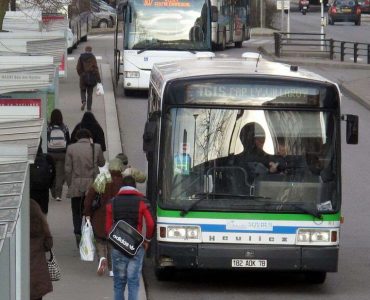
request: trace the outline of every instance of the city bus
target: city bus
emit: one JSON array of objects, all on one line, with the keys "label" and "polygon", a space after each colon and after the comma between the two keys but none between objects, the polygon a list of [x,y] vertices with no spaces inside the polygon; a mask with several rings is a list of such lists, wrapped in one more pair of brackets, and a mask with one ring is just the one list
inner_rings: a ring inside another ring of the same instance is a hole
[{"label": "city bus", "polygon": [[[147,196],[156,212],[156,239],[152,245],[156,276],[161,280],[171,278],[176,270],[207,269],[257,271],[297,271],[311,283],[324,283],[327,272],[337,272],[340,237],[342,191],[341,172],[341,121],[346,124],[346,143],[358,144],[358,115],[341,115],[341,94],[338,85],[314,73],[292,66],[265,60],[255,54],[245,53],[242,59],[198,59],[157,64],[153,67],[148,97],[148,116],[143,136],[143,146],[148,162]],[[258,138],[260,142],[259,155],[253,154],[254,142]]]},{"label": "city bus", "polygon": [[235,47],[241,48],[243,41],[250,40],[250,0],[211,0],[211,5],[217,7],[218,17],[212,24],[212,41],[213,49],[218,50],[225,50],[226,45],[234,43]]},{"label": "city bus", "polygon": [[[119,4],[117,14],[123,18],[123,31],[119,33],[120,27],[117,21],[115,40],[115,68],[116,80],[122,73],[124,91],[126,95],[135,90],[148,90],[149,84],[150,72],[154,63],[191,58],[198,52],[204,52],[211,51],[211,8],[209,0],[128,0]],[[117,41],[122,39],[123,43],[122,48]]]}]

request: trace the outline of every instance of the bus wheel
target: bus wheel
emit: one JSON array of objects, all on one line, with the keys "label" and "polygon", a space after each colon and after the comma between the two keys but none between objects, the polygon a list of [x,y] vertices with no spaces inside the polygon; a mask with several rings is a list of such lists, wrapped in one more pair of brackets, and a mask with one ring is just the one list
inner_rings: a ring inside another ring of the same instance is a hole
[{"label": "bus wheel", "polygon": [[311,283],[312,284],[323,284],[325,282],[326,278],[326,272],[306,272],[305,275],[307,282]]},{"label": "bus wheel", "polygon": [[237,48],[241,48],[242,46],[242,41],[237,41],[239,42],[235,42],[235,47]]},{"label": "bus wheel", "polygon": [[155,270],[155,275],[158,281],[169,281],[173,279],[175,271],[173,269],[169,268],[160,268],[156,267]]},{"label": "bus wheel", "polygon": [[134,90],[128,89],[124,89],[124,94],[126,97],[130,97],[134,96],[135,92]]},{"label": "bus wheel", "polygon": [[218,50],[221,51],[225,50],[226,46],[226,32],[224,29],[222,36],[222,40],[220,44],[218,44]]}]

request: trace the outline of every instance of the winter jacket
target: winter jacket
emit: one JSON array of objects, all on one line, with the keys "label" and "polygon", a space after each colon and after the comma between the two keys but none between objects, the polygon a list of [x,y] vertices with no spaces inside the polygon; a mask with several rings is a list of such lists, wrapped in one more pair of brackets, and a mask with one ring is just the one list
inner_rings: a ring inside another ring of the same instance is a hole
[{"label": "winter jacket", "polygon": [[45,253],[51,249],[53,245],[52,237],[45,217],[42,212],[40,207],[34,199],[30,199],[30,299],[38,299],[42,297],[53,290],[53,288],[48,269]]},{"label": "winter jacket", "polygon": [[80,89],[85,89],[87,88],[83,80],[83,73],[88,72],[93,72],[95,75],[97,80],[100,84],[101,80],[100,75],[97,63],[95,56],[91,53],[90,52],[86,52],[81,54],[78,60],[77,67],[76,67],[78,75],[80,76]]},{"label": "winter jacket", "polygon": [[[89,139],[85,138],[82,138],[75,143],[68,146],[65,161],[65,176],[68,187],[67,198],[77,197],[81,197],[89,188],[95,177],[99,172],[98,167],[104,166],[105,160],[100,145],[96,144],[91,144]],[[92,159],[93,152],[92,145],[94,145],[94,163]]]},{"label": "winter jacket", "polygon": [[91,216],[91,221],[95,236],[102,239],[106,238],[105,226],[106,210],[106,206],[110,201],[119,191],[122,185],[122,176],[120,172],[111,172],[112,182],[106,184],[104,193],[102,194],[101,201],[101,207],[93,212],[91,208],[92,202],[97,194],[93,187],[90,187],[85,199],[84,204],[84,216]]},{"label": "winter jacket", "polygon": [[73,143],[77,142],[76,133],[81,129],[88,129],[92,135],[93,142],[100,145],[103,152],[107,151],[106,150],[105,135],[103,130],[99,124],[86,124],[82,125],[81,123],[78,123],[75,127],[71,135],[71,143]]},{"label": "winter jacket", "polygon": [[[113,223],[119,220],[123,220],[135,228],[141,233],[143,232],[143,218],[145,219],[146,229],[146,239],[149,240],[153,237],[154,233],[154,221],[151,213],[149,207],[149,205],[143,194],[141,193],[135,188],[128,186],[124,186],[106,207],[106,234],[108,234],[112,227]],[[113,206],[112,201],[115,201],[115,207],[116,209],[113,213]]]},{"label": "winter jacket", "polygon": [[34,182],[31,177],[30,179],[30,198],[34,199],[40,206],[44,214],[48,214],[49,196],[49,190],[52,186],[55,180],[56,172],[54,159],[49,154],[45,154],[41,152],[38,152],[36,159],[41,156],[45,158],[49,165],[52,171],[50,175],[49,185],[46,181],[44,185],[36,185],[32,182]]}]

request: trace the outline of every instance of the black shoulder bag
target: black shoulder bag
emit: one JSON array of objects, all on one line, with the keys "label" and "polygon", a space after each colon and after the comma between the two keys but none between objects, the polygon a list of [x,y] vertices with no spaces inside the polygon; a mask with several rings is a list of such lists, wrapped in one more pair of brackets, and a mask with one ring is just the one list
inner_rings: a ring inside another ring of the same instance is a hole
[{"label": "black shoulder bag", "polygon": [[[126,222],[122,220],[117,220],[119,221],[115,222],[108,236],[108,240],[114,247],[122,252],[126,256],[131,258],[135,256],[138,250],[144,241],[144,237],[136,229]],[[113,220],[114,220],[115,202],[116,198],[113,198],[112,203]]]}]

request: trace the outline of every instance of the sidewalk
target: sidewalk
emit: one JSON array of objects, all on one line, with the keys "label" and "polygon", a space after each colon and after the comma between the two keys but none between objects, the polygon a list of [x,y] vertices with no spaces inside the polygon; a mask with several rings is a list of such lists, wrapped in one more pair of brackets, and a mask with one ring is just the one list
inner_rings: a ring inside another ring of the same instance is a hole
[{"label": "sidewalk", "polygon": [[[73,231],[71,205],[71,200],[64,197],[67,190],[66,185],[64,188],[64,195],[60,203],[50,198],[48,220],[54,240],[54,251],[62,272],[62,279],[57,282],[53,282],[54,291],[42,298],[46,300],[63,300],[67,299],[76,300],[94,300],[113,299],[113,278],[106,275],[99,277],[96,273],[98,262],[84,262],[80,260],[79,252],[76,246]],[[105,133],[107,148],[105,155],[106,160],[113,158],[117,154],[122,152],[122,144],[120,138],[119,128],[110,68],[108,64],[99,64],[105,93],[105,96],[96,96],[94,90],[92,111]],[[61,79],[59,88],[60,98],[59,107],[63,113],[64,121],[68,126],[71,133],[77,123],[81,120],[83,113],[80,109],[81,104],[78,85],[79,79],[76,70],[76,60],[70,60],[68,63],[68,79]],[[141,280],[140,300],[146,300],[146,295],[143,281]]]},{"label": "sidewalk", "polygon": [[[273,30],[265,28],[252,28],[252,42],[244,42],[244,46],[248,47],[248,51],[262,52],[262,55],[267,59],[289,64],[300,66],[313,71],[330,80],[336,82],[339,86],[342,92],[346,94],[363,105],[370,110],[370,99],[369,95],[370,77],[370,65],[362,63],[341,62],[337,60],[331,60],[323,58],[297,57],[289,57],[287,56],[279,58],[275,56]],[[266,41],[262,44],[252,44],[257,38]]]}]

